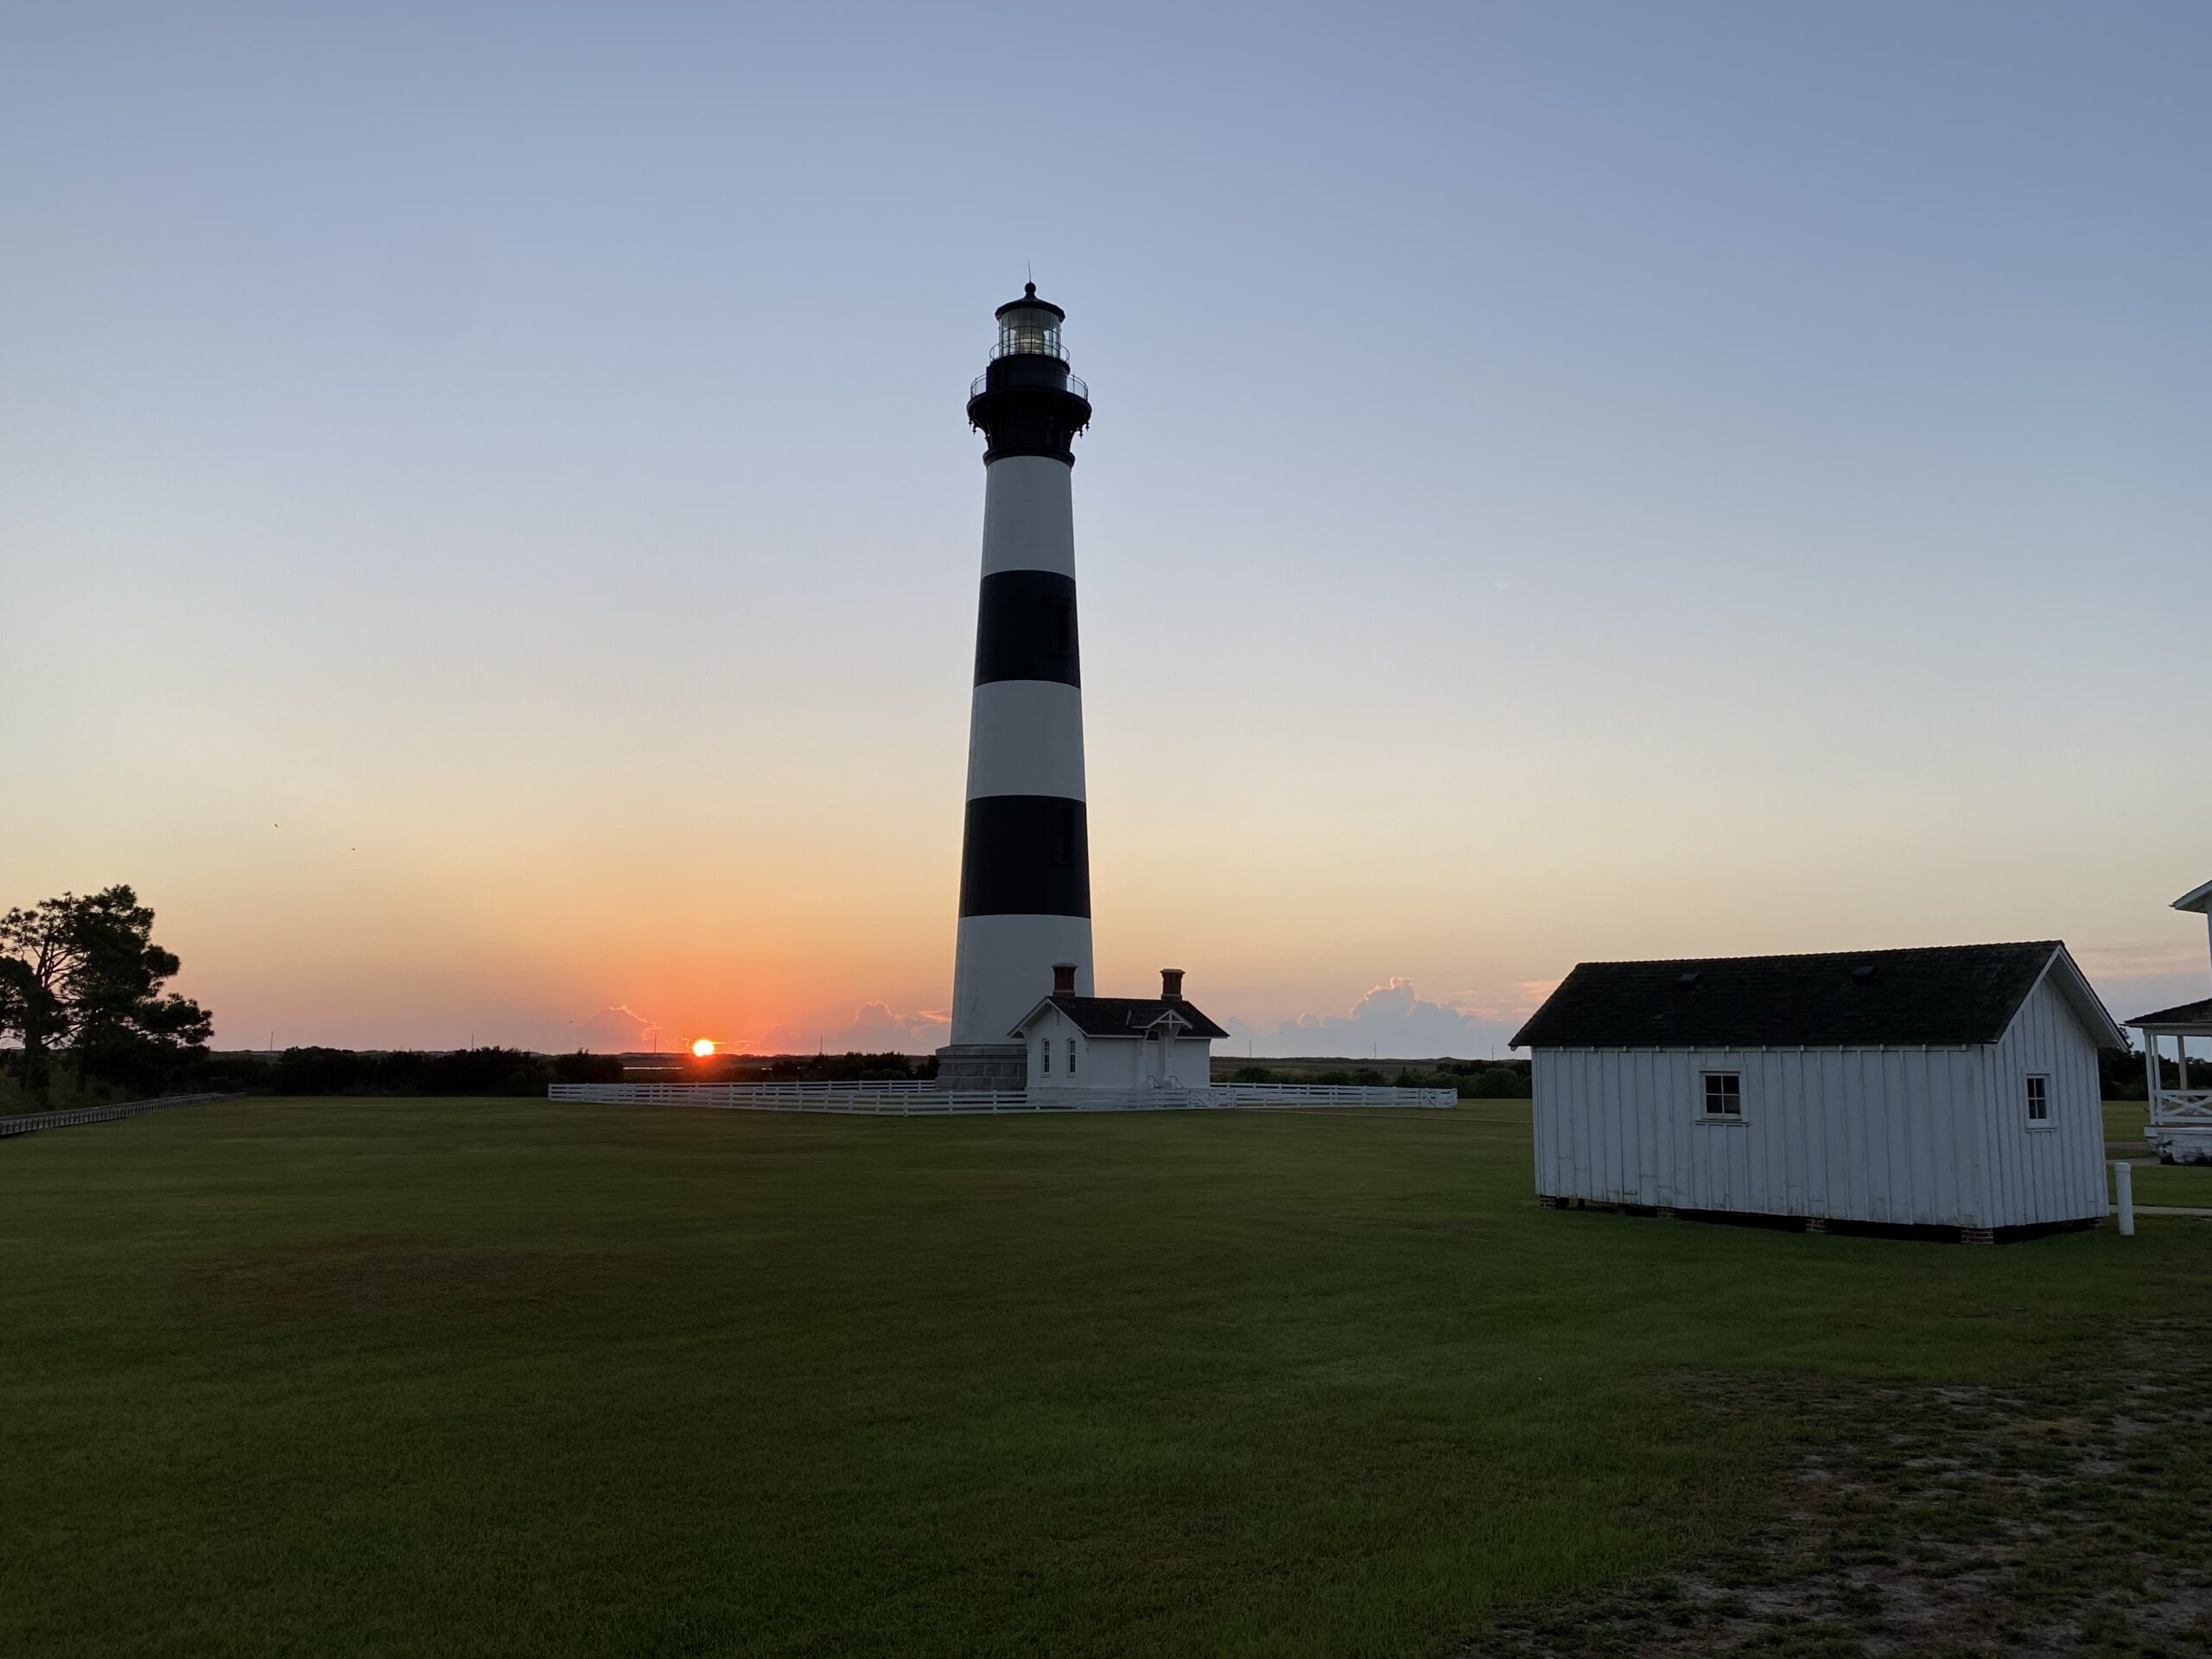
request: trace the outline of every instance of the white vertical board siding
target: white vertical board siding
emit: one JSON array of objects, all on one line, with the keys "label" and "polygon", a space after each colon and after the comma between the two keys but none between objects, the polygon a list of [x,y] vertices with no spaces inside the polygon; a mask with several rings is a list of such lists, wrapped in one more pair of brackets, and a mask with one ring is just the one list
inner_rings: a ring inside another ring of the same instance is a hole
[{"label": "white vertical board siding", "polygon": [[[1532,1053],[1534,1141],[1538,1193],[1612,1203],[1925,1225],[2020,1225],[2031,1217],[1993,1213],[1985,1176],[1984,1049],[1749,1049],[1745,1051],[1538,1049]],[[1702,1122],[1702,1074],[1733,1071],[1743,1077],[1744,1121],[1739,1124]],[[2088,1094],[2094,1114],[2094,1052],[2088,1051]]]},{"label": "white vertical board siding", "polygon": [[[2005,1035],[1991,1052],[1989,1085],[1980,1116],[1992,1173],[1993,1220],[1986,1225],[2011,1226],[2101,1217],[2107,1212],[2101,1080],[2094,1044],[2047,976],[2024,1002]],[[2051,1128],[2030,1129],[2026,1115],[2026,1077],[2033,1072],[2048,1076]]]},{"label": "white vertical board siding", "polygon": [[1186,1089],[1204,1089],[1211,1086],[1211,1039],[1187,1036],[1177,1041],[1170,1058],[1173,1077]]},{"label": "white vertical board siding", "polygon": [[1140,1085],[1137,1060],[1141,1044],[1128,1039],[1104,1039],[1091,1042],[1084,1058],[1087,1067],[1082,1077],[1086,1086],[1119,1090],[1133,1090]]}]

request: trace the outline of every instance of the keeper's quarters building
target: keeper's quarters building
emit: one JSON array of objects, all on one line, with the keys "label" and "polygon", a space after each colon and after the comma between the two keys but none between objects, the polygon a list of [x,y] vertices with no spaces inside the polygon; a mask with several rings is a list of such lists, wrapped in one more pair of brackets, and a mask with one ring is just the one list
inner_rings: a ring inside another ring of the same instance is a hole
[{"label": "keeper's quarters building", "polygon": [[1541,1198],[1679,1211],[1962,1229],[1967,1235],[2101,1220],[2107,1211],[2098,1048],[2127,1045],[2062,943],[2043,942],[1837,954],[1580,964],[1512,1040],[1532,1052],[1536,1189]]}]

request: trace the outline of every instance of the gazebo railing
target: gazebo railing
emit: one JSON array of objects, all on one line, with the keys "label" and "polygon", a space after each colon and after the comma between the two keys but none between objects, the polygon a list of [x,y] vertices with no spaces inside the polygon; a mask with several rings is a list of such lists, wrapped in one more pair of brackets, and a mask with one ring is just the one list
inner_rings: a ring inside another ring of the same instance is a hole
[{"label": "gazebo railing", "polygon": [[[2150,1128],[2182,1128],[2194,1130],[2212,1128],[2212,1088],[2190,1086],[2202,1077],[2203,1057],[2201,1050],[2191,1054],[2191,1041],[2212,1038],[2212,1024],[2155,1024],[2137,1027],[2143,1034]],[[2177,1068],[2177,1087],[2167,1087],[2163,1076],[2170,1061]],[[2171,1042],[2171,1056],[2165,1051]]]},{"label": "gazebo railing", "polygon": [[2212,1089],[2183,1090],[2161,1089],[2151,1101],[2150,1123],[2154,1127],[2184,1124],[2212,1125]]}]

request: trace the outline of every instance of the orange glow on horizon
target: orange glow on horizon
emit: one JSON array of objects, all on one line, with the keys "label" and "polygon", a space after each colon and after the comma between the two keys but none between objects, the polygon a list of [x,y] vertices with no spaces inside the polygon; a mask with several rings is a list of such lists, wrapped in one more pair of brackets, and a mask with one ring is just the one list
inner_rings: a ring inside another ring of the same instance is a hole
[{"label": "orange glow on horizon", "polygon": [[690,1051],[695,1058],[704,1058],[712,1057],[715,1052],[716,1045],[712,1039],[702,1038],[694,1041],[690,1046]]}]

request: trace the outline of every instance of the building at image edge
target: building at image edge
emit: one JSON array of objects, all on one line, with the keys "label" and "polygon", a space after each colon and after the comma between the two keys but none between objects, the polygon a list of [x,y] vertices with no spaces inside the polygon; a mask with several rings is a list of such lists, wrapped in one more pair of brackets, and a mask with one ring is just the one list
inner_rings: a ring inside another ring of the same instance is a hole
[{"label": "building at image edge", "polygon": [[1512,1039],[1531,1052],[1536,1191],[1543,1199],[1986,1232],[2096,1221],[2107,1212],[2098,1049],[2127,1044],[2062,942],[2048,941],[1807,955],[1580,964]]}]

